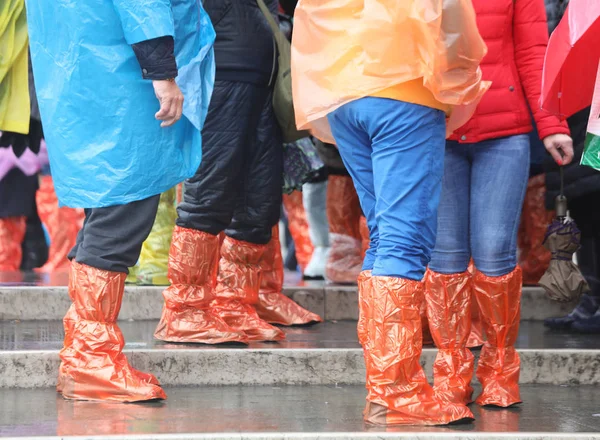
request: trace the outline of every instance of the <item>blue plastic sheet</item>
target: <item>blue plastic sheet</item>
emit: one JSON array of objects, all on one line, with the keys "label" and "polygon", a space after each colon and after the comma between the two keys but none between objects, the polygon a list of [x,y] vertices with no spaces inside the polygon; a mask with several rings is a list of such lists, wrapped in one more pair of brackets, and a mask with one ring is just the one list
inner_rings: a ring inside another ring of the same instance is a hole
[{"label": "blue plastic sheet", "polygon": [[[206,116],[214,82],[215,69],[213,48],[214,30],[200,0],[27,0],[31,51],[37,91],[56,191],[61,204],[73,207],[92,208],[124,204],[164,192],[195,173],[201,162],[201,130]],[[179,70],[177,81],[185,97],[184,117],[172,127],[162,128],[154,116],[159,107],[151,82],[142,78],[141,70],[130,44],[167,35],[174,36],[176,57]]]}]

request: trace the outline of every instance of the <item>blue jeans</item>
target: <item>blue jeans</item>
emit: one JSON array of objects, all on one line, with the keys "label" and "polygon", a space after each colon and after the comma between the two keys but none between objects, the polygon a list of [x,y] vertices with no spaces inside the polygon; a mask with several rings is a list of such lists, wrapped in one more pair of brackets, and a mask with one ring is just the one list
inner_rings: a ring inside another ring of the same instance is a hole
[{"label": "blue jeans", "polygon": [[436,272],[446,274],[465,272],[472,256],[478,270],[487,276],[494,277],[505,275],[513,271],[517,263],[517,236],[522,206],[527,187],[530,157],[530,143],[527,134],[485,141],[475,144],[459,144],[455,142],[447,142],[443,186],[438,218],[438,237],[429,267]]},{"label": "blue jeans", "polygon": [[367,97],[348,103],[330,114],[328,119],[343,160],[354,182],[370,231],[371,246],[366,255],[363,270],[371,270],[374,276],[392,276],[421,281],[435,243],[437,210],[441,189],[445,141],[445,116],[443,112],[422,106],[388,99]]}]

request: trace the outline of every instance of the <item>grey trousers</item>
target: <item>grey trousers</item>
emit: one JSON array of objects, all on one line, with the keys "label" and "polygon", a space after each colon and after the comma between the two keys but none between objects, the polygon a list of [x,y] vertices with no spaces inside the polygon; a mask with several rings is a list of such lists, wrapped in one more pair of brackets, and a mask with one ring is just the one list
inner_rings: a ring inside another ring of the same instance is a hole
[{"label": "grey trousers", "polygon": [[140,254],[143,243],[150,233],[157,213],[160,195],[156,195],[144,200],[133,202],[128,204],[103,208],[86,209],[84,225],[78,235],[76,244],[69,254],[69,259],[74,259],[79,263],[99,269],[115,272],[128,273],[128,268],[136,264]]}]

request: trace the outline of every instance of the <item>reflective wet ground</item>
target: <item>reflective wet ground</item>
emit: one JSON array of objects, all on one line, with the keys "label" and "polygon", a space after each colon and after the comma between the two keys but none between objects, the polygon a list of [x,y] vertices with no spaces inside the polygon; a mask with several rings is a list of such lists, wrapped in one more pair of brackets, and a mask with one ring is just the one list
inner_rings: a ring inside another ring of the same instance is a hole
[{"label": "reflective wet ground", "polygon": [[[339,438],[351,438],[351,433],[380,432],[385,430],[363,426],[361,417],[365,396],[364,388],[360,386],[340,387],[311,386],[307,387],[217,387],[167,389],[168,401],[145,404],[116,404],[64,401],[53,389],[30,390],[0,390],[0,437],[113,435],[122,438],[126,435],[204,433],[222,434],[221,438],[227,438],[224,433],[347,433]],[[432,439],[437,437],[449,439],[451,434],[501,433],[572,433],[600,433],[600,387],[523,386],[522,397],[525,403],[514,409],[486,409],[471,405],[476,419],[474,424],[449,427],[413,427],[389,428],[386,432],[429,433]],[[497,438],[491,434],[477,438]]]}]

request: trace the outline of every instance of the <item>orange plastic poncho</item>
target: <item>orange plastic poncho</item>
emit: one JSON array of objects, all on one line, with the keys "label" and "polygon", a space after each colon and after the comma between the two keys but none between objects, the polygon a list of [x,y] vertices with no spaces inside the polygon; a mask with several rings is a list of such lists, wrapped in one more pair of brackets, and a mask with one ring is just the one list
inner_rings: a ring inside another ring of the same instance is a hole
[{"label": "orange plastic poncho", "polygon": [[301,129],[311,129],[314,135],[327,142],[334,142],[326,116],[332,111],[351,101],[373,94],[398,84],[422,78],[424,85],[440,103],[452,106],[448,123],[449,133],[467,122],[490,84],[481,80],[482,76],[479,65],[487,50],[476,25],[474,8],[469,0],[300,0],[296,9],[292,49],[292,71],[293,95],[297,126]]}]

